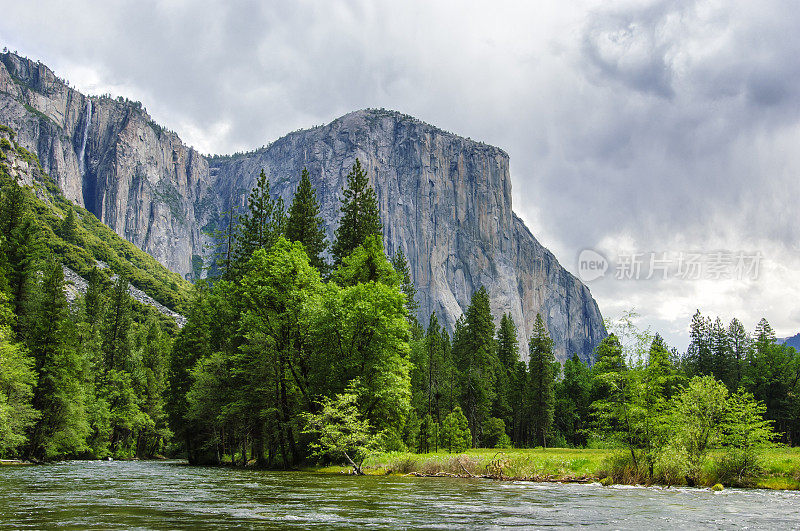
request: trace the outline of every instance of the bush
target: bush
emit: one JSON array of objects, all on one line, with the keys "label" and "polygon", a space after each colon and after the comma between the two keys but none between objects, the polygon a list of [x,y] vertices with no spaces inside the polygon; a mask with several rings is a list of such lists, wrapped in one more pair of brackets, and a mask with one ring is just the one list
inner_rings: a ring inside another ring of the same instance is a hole
[{"label": "bush", "polygon": [[486,447],[493,448],[508,448],[512,445],[510,439],[506,432],[504,420],[492,417],[485,421],[483,427],[483,442]]},{"label": "bush", "polygon": [[463,451],[470,446],[471,437],[471,433],[468,426],[468,422],[460,407],[458,405],[445,419],[442,424],[440,436],[442,447],[448,448],[448,451],[457,453]]},{"label": "bush", "polygon": [[657,482],[668,486],[685,484],[687,475],[689,471],[689,460],[688,455],[685,449],[679,446],[675,446],[669,445],[656,454],[654,466],[654,475],[653,480]]},{"label": "bush", "polygon": [[755,482],[755,478],[764,472],[762,465],[758,460],[754,460],[740,451],[730,451],[715,461],[711,469],[711,481],[715,481],[724,484],[743,487],[754,486]]},{"label": "bush", "polygon": [[614,483],[631,484],[643,484],[647,482],[648,476],[648,471],[643,459],[638,459],[638,467],[629,452],[625,451],[619,451],[603,461],[603,473],[600,474],[610,478]]}]

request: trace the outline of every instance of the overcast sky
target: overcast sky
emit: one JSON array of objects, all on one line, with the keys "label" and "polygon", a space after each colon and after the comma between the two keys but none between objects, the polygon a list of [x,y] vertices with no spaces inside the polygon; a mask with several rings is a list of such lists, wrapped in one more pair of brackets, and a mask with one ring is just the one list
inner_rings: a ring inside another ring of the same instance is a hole
[{"label": "overcast sky", "polygon": [[[515,210],[569,271],[577,274],[580,250],[597,249],[610,263],[605,277],[587,283],[607,318],[634,307],[641,315],[640,324],[661,332],[675,347],[686,348],[689,320],[696,309],[727,321],[737,315],[750,330],[763,315],[782,336],[800,332],[800,230],[796,206],[800,191],[800,11],[794,1],[691,1],[415,2],[250,2],[146,1],[85,3],[0,0],[0,44],[45,63],[85,93],[122,95],[143,102],[153,117],[204,153],[225,153],[262,146],[290,131],[325,123],[347,112],[369,106],[396,109],[453,132],[501,147],[510,154]],[[651,256],[673,268],[647,279],[617,279],[626,260],[642,260],[641,277],[648,276]],[[758,271],[713,273],[713,263],[731,265],[731,256],[757,261]],[[698,258],[703,265],[698,279],[683,266]]]}]

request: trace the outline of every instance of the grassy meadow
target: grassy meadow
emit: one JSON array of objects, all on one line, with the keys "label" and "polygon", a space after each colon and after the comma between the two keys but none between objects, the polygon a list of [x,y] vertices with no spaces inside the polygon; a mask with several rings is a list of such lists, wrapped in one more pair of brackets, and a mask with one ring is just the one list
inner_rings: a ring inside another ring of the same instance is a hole
[{"label": "grassy meadow", "polygon": [[[482,477],[509,480],[576,482],[590,482],[601,481],[613,474],[614,458],[625,453],[618,449],[535,448],[531,449],[470,449],[460,454],[441,452],[422,454],[396,452],[379,454],[368,458],[364,464],[364,473],[370,475],[401,475]],[[800,448],[780,447],[764,450],[762,454],[763,473],[754,480],[753,487],[760,488],[800,490]],[[352,468],[345,466],[327,466],[310,469],[318,472],[333,473],[350,473]],[[711,486],[716,482],[713,473],[714,451],[709,458],[708,482]],[[616,481],[635,483],[639,481]]]}]

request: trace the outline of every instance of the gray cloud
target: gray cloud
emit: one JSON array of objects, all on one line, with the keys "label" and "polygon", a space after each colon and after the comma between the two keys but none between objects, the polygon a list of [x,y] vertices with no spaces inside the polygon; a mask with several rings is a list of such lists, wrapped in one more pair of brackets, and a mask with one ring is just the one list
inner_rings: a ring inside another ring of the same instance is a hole
[{"label": "gray cloud", "polygon": [[321,124],[356,108],[375,107],[395,108],[452,131],[503,147],[511,156],[516,210],[568,268],[582,248],[627,245],[643,250],[729,249],[762,250],[772,264],[759,282],[747,285],[602,282],[591,287],[606,315],[635,304],[648,323],[669,329],[673,341],[681,343],[694,308],[753,321],[765,313],[783,334],[800,328],[793,286],[800,274],[795,199],[800,193],[798,142],[800,135],[800,15],[791,1],[746,2],[672,1],[565,3],[561,2],[464,4],[413,2],[99,2],[83,3],[1,1],[0,42],[46,63],[85,91],[115,93],[142,100],[156,119],[205,152],[229,152],[261,146],[294,129]]}]

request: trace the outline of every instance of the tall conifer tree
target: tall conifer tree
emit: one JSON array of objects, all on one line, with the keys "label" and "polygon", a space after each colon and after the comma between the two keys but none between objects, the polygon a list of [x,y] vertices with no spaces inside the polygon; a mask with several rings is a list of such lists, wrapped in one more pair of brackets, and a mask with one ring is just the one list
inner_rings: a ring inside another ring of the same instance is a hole
[{"label": "tall conifer tree", "polygon": [[395,270],[401,276],[401,289],[406,297],[406,309],[408,310],[409,318],[412,328],[412,334],[419,326],[417,318],[417,313],[419,309],[419,303],[416,298],[417,292],[415,285],[411,279],[409,266],[402,248],[399,246],[392,259],[392,264]]},{"label": "tall conifer tree", "polygon": [[270,192],[270,183],[262,169],[256,183],[248,198],[248,211],[239,221],[235,250],[236,255],[234,269],[240,274],[244,274],[244,270],[254,251],[262,248],[269,251],[278,238],[286,233],[286,214],[282,198],[272,199]]},{"label": "tall conifer tree", "polygon": [[547,434],[553,421],[554,407],[555,360],[553,352],[553,341],[548,334],[541,315],[537,313],[533,334],[530,339],[529,344],[530,359],[529,363],[530,379],[530,390],[531,420],[534,442],[545,448],[547,443]]},{"label": "tall conifer tree", "polygon": [[489,418],[495,395],[495,386],[497,359],[495,340],[495,333],[488,292],[482,287],[472,295],[470,306],[461,319],[461,325],[457,325],[453,340],[452,354],[455,366],[459,372],[461,404],[469,424],[473,447],[477,446],[480,440],[483,422]]},{"label": "tall conifer tree", "polygon": [[309,263],[323,274],[327,267],[322,257],[327,247],[324,222],[320,214],[320,209],[315,190],[311,185],[308,169],[304,168],[302,172],[300,181],[289,209],[289,214],[286,226],[286,236],[288,240],[302,243],[309,258]]},{"label": "tall conifer tree", "polygon": [[333,259],[336,266],[357,247],[363,244],[367,237],[373,235],[382,236],[382,229],[375,191],[369,184],[367,175],[357,158],[351,171],[347,176],[346,188],[344,189],[341,208],[342,216],[332,248]]}]

